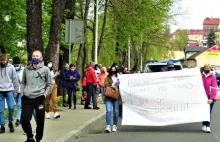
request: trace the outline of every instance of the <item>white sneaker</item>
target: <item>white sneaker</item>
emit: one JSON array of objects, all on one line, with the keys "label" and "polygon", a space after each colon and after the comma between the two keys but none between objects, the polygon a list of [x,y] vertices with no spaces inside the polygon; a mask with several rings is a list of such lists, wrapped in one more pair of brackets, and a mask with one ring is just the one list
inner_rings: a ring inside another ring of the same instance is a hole
[{"label": "white sneaker", "polygon": [[206,130],[207,133],[211,133],[211,131],[210,127],[207,127]]},{"label": "white sneaker", "polygon": [[112,132],[117,132],[117,126],[115,125],[113,125],[112,130]]},{"label": "white sneaker", "polygon": [[47,113],[46,111],[46,119],[50,119],[50,113]]},{"label": "white sneaker", "polygon": [[60,118],[60,116],[58,112],[55,112],[54,115],[55,120],[56,119]]},{"label": "white sneaker", "polygon": [[204,124],[202,127],[202,131],[206,132],[207,130],[207,128]]},{"label": "white sneaker", "polygon": [[105,130],[107,133],[111,133],[111,126],[109,125],[107,125]]}]

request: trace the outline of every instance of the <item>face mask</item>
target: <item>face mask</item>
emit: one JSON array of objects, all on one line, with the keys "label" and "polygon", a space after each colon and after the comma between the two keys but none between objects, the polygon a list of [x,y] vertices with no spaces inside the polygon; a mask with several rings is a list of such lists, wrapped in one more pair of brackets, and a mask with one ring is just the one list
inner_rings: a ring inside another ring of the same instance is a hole
[{"label": "face mask", "polygon": [[71,71],[75,71],[75,69],[71,69]]},{"label": "face mask", "polygon": [[67,67],[65,67],[64,70],[69,70],[69,68]]},{"label": "face mask", "polygon": [[39,64],[40,62],[40,58],[35,58],[37,57],[33,58],[32,59],[32,63],[35,64]]},{"label": "face mask", "polygon": [[48,65],[48,68],[52,68],[52,63],[48,63],[47,67]]},{"label": "face mask", "polygon": [[168,70],[171,70],[175,67],[168,67]]},{"label": "face mask", "polygon": [[211,71],[209,70],[204,70],[204,73],[207,74]]},{"label": "face mask", "polygon": [[111,75],[116,74],[117,74],[117,71],[110,71],[110,73]]},{"label": "face mask", "polygon": [[19,66],[21,65],[15,67],[16,72],[17,71],[19,71],[21,67]]}]

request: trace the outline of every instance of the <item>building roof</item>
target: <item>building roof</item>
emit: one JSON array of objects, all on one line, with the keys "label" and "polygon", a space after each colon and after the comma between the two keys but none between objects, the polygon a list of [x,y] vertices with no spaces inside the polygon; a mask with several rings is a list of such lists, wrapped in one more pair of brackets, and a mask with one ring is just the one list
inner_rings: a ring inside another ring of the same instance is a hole
[{"label": "building roof", "polygon": [[198,48],[199,44],[198,41],[194,40],[188,40],[187,42],[188,46],[196,47],[197,46]]},{"label": "building roof", "polygon": [[190,46],[186,46],[185,48],[185,52],[199,52],[204,50],[205,49],[207,48],[195,46],[194,47]]},{"label": "building roof", "polygon": [[220,21],[220,18],[216,18],[208,17],[204,19],[203,24],[204,25],[219,25]]},{"label": "building roof", "polygon": [[204,50],[202,50],[199,52],[198,52],[195,54],[187,58],[188,61],[190,58],[190,60],[194,59],[194,61],[196,57],[207,50],[207,48],[201,48]]},{"label": "building roof", "polygon": [[[184,30],[187,34],[188,35],[204,35],[205,33],[205,31],[201,29],[183,29],[183,32]],[[177,29],[174,33],[174,35],[178,35],[179,34],[179,30]]]}]

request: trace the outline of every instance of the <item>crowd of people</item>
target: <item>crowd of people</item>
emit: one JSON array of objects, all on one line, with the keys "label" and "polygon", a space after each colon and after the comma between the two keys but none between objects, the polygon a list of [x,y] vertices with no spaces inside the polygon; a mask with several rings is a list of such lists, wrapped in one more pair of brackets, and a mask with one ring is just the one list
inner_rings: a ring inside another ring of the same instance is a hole
[{"label": "crowd of people", "polygon": [[[41,141],[43,137],[44,124],[45,118],[50,120],[50,102],[51,100],[53,105],[54,118],[57,119],[61,117],[58,112],[57,97],[57,89],[56,78],[59,78],[59,83],[62,85],[63,107],[67,107],[74,110],[76,109],[77,93],[80,89],[79,81],[82,80],[82,99],[85,100],[84,109],[91,109],[98,110],[100,109],[97,102],[97,97],[100,96],[104,105],[105,103],[106,111],[106,125],[105,132],[117,132],[117,125],[119,117],[122,117],[122,101],[120,95],[115,99],[105,95],[106,88],[110,87],[114,88],[118,93],[120,81],[118,77],[119,74],[131,74],[126,67],[120,71],[117,64],[114,63],[106,68],[100,64],[95,64],[92,61],[85,69],[82,76],[73,64],[64,63],[62,72],[54,71],[52,61],[43,61],[42,51],[35,50],[32,54],[32,63],[23,68],[19,57],[13,57],[13,65],[9,63],[6,52],[2,52],[0,55],[0,127],[0,134],[5,133],[5,99],[8,106],[9,115],[8,117],[9,121],[8,125],[10,132],[14,132],[13,120],[14,112],[14,105],[16,102],[17,111],[15,125],[19,127],[20,123],[27,138],[27,142]],[[210,114],[215,102],[215,98],[218,89],[215,76],[211,71],[211,65],[205,65],[202,74],[202,78],[204,86],[210,106]],[[32,116],[34,116],[37,126],[35,140],[32,131],[31,123],[30,123]],[[211,132],[210,126],[210,122],[203,122],[202,130],[209,133]],[[173,62],[168,62],[168,71],[175,71]],[[113,124],[111,127],[111,116],[113,112]],[[66,93],[68,95],[68,99],[66,102]],[[73,100],[73,107],[72,104],[72,98]]]}]

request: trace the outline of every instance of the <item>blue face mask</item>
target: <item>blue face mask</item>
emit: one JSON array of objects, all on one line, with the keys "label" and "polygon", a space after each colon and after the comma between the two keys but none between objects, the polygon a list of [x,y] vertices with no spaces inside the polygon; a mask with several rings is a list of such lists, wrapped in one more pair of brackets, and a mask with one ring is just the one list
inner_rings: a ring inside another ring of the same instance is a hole
[{"label": "blue face mask", "polygon": [[17,71],[19,71],[21,67],[20,65],[18,66],[16,66],[15,69]]},{"label": "blue face mask", "polygon": [[32,59],[32,63],[35,64],[39,64],[40,62],[40,58],[35,58],[37,57],[33,58]]},{"label": "blue face mask", "polygon": [[70,69],[67,67],[63,69],[68,70]]}]

